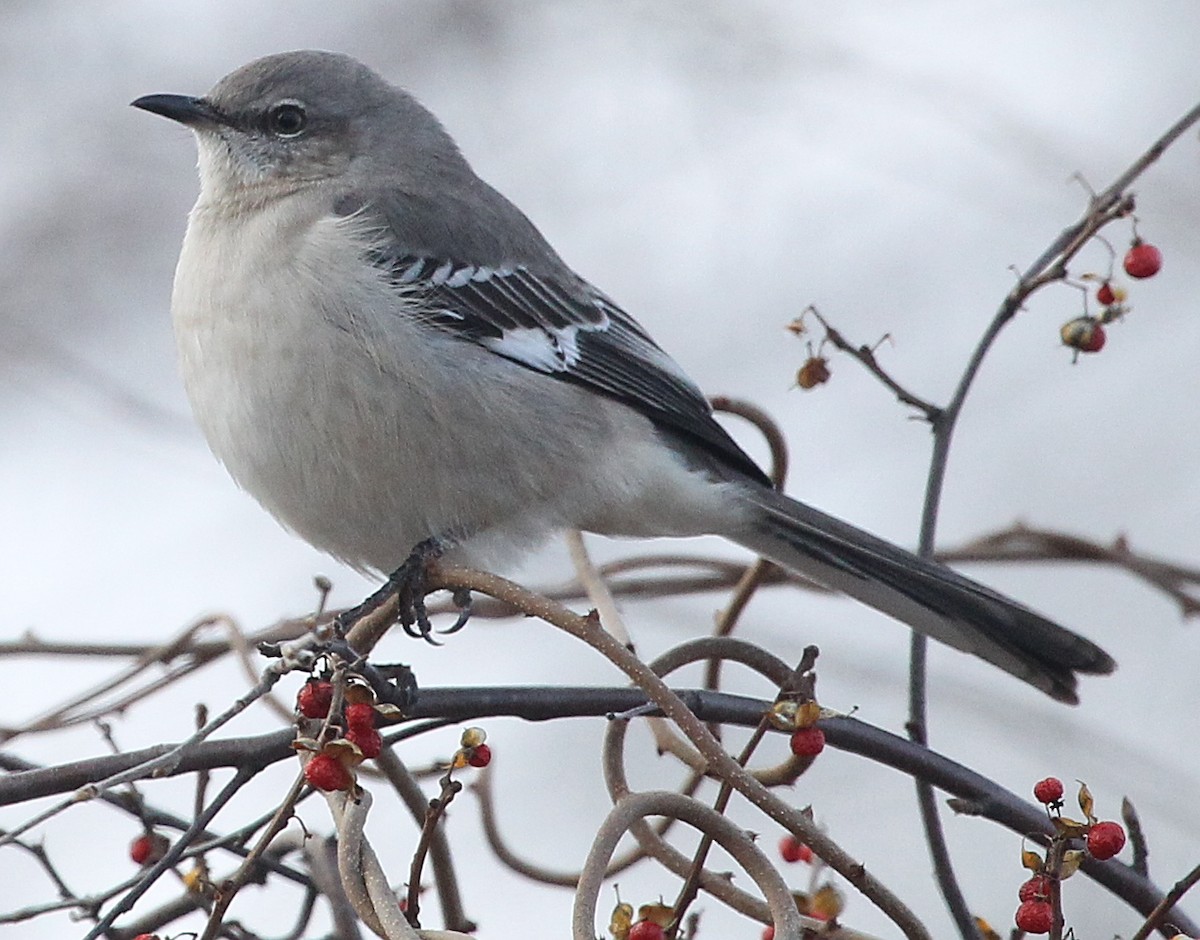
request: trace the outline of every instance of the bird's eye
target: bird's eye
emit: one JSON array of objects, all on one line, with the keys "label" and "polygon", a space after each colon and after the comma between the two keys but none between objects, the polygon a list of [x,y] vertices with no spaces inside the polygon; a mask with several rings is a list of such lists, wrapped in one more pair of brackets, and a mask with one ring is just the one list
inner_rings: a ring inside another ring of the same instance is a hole
[{"label": "bird's eye", "polygon": [[288,101],[280,103],[272,107],[267,114],[267,128],[274,135],[281,138],[295,138],[304,132],[307,122],[306,110],[301,103]]}]

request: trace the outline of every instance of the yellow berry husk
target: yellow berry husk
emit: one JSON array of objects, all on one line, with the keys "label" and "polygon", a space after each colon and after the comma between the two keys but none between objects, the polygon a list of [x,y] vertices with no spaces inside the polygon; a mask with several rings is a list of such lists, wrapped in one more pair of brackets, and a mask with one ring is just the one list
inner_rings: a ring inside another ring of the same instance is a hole
[{"label": "yellow berry husk", "polygon": [[1072,876],[1079,868],[1084,858],[1085,854],[1084,850],[1074,849],[1064,851],[1058,875],[1060,880],[1064,880]]},{"label": "yellow berry husk", "polygon": [[615,940],[627,940],[628,935],[633,921],[633,906],[623,902],[615,906],[611,915],[608,930]]},{"label": "yellow berry husk", "polygon": [[203,893],[208,881],[208,873],[206,868],[202,863],[197,863],[187,872],[183,875],[181,879],[186,890],[194,894],[198,894]]},{"label": "yellow berry husk", "polygon": [[809,701],[800,704],[797,710],[795,727],[798,729],[808,728],[814,725],[821,716],[821,707],[814,701]]},{"label": "yellow berry husk", "polygon": [[796,716],[799,706],[794,700],[782,700],[774,703],[768,714],[768,720],[772,726],[778,730],[789,731],[796,727]]},{"label": "yellow berry husk", "polygon": [[841,893],[832,885],[826,884],[818,889],[810,898],[809,911],[812,915],[828,921],[841,914],[845,906],[845,900]]},{"label": "yellow berry husk", "polygon": [[469,727],[462,732],[460,743],[463,748],[472,748],[484,743],[487,737],[486,732],[481,727]]},{"label": "yellow berry husk", "polygon": [[638,921],[649,921],[661,927],[666,928],[673,922],[675,914],[673,907],[661,903],[642,905],[638,910]]},{"label": "yellow berry husk", "polygon": [[1082,316],[1073,319],[1064,324],[1060,329],[1060,337],[1063,344],[1072,348],[1082,350],[1091,345],[1097,326],[1097,322],[1093,317]]}]

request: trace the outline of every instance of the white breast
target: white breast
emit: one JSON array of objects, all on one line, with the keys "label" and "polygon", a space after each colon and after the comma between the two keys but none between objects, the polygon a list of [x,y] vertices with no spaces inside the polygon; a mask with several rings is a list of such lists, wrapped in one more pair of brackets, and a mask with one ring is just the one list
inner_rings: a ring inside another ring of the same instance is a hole
[{"label": "white breast", "polygon": [[305,540],[358,567],[391,571],[417,543],[432,536],[465,539],[462,560],[480,563],[511,562],[514,550],[540,539],[552,530],[570,526],[617,534],[692,534],[709,530],[713,487],[687,470],[660,441],[647,419],[622,406],[520,366],[477,345],[418,324],[409,298],[362,257],[368,235],[357,221],[323,213],[323,200],[310,191],[231,212],[200,199],[190,218],[177,273],[172,307],[183,379],[199,425],[213,450],[239,484]]}]

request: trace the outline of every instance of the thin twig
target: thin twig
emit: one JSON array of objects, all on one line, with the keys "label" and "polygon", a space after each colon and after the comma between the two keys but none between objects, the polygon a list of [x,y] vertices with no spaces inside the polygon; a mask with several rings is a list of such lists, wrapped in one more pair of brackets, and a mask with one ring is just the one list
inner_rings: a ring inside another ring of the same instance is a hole
[{"label": "thin twig", "polygon": [[429,801],[424,817],[421,833],[410,866],[405,914],[410,924],[419,928],[421,882],[424,863],[439,823],[450,804],[462,789],[463,783],[452,778],[453,768],[449,768],[440,782],[441,790],[439,796]]},{"label": "thin twig", "polygon": [[[1156,141],[1104,191],[1093,198],[1081,219],[1063,231],[1033,264],[1029,266],[1004,301],[979,340],[946,407],[931,417],[934,438],[924,500],[918,551],[925,558],[933,555],[937,520],[953,434],[962,408],[984,359],[1005,325],[1014,317],[1032,293],[1049,283],[1066,278],[1068,262],[1108,223],[1131,212],[1132,201],[1125,191],[1172,143],[1200,119],[1200,105],[1196,106]],[[932,790],[925,784],[917,780],[918,804],[934,863],[938,884],[960,934],[965,938],[978,938],[979,932],[952,869]],[[915,633],[911,642],[908,729],[915,742],[927,743],[926,670],[926,638]]]},{"label": "thin twig", "polygon": [[[1149,934],[1161,925],[1171,910],[1186,893],[1200,881],[1200,864],[1194,868],[1182,879],[1177,882],[1148,915],[1146,920],[1129,940],[1147,940]],[[1195,929],[1184,926],[1182,930],[1187,930],[1190,935]]]},{"label": "thin twig", "polygon": [[223,921],[225,913],[239,891],[249,879],[256,868],[256,864],[272,841],[286,826],[292,817],[296,801],[306,784],[303,773],[298,773],[267,828],[237,870],[219,885],[216,899],[204,932],[199,940],[214,940]]},{"label": "thin twig", "polygon": [[[693,858],[692,867],[680,890],[674,905],[674,921],[668,933],[668,937],[675,937],[687,911],[698,895],[701,874],[704,870],[707,857],[714,840],[711,834],[705,832],[702,836]],[[754,730],[737,758],[738,763],[745,767],[770,726],[766,715]],[[717,814],[724,814],[733,792],[732,785],[723,780],[712,808]]]},{"label": "thin twig", "polygon": [[1132,853],[1131,868],[1144,877],[1149,877],[1148,864],[1149,851],[1148,844],[1140,819],[1132,802],[1126,797],[1122,799],[1121,814],[1128,835]]},{"label": "thin twig", "polygon": [[106,933],[120,915],[132,909],[137,900],[147,891],[162,874],[176,864],[185,850],[204,830],[224,805],[250,780],[260,772],[261,767],[243,767],[238,769],[233,778],[227,783],[213,800],[166,852],[164,856],[144,873],[137,883],[89,932],[83,940],[94,940]]},{"label": "thin twig", "polygon": [[[430,836],[429,851],[434,878],[441,906],[443,921],[448,929],[471,933],[477,926],[465,913],[449,844],[443,827],[436,827]],[[392,747],[384,747],[376,759],[376,763],[415,819],[423,824],[428,804],[426,796],[415,778]]]},{"label": "thin twig", "polygon": [[836,348],[848,354],[857,360],[884,385],[893,392],[899,401],[920,411],[925,419],[932,424],[938,420],[941,411],[939,407],[914,394],[900,384],[887,373],[878,362],[872,347],[865,345],[855,345],[851,343],[819,313],[816,307],[811,305],[803,312],[813,316],[819,321],[825,333],[825,338]]}]

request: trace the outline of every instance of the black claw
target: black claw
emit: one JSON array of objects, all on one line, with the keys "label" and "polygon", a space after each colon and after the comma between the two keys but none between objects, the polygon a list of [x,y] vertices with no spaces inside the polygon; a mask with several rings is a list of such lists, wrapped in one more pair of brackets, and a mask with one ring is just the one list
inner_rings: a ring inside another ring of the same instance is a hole
[{"label": "black claw", "polygon": [[424,600],[428,590],[428,565],[443,553],[444,547],[438,539],[428,539],[418,544],[401,566],[391,574],[381,592],[385,599],[394,594],[398,602],[398,619],[402,627],[408,635],[439,645],[432,638],[433,629],[428,616]]},{"label": "black claw", "polygon": [[411,600],[412,606],[411,613],[418,632],[411,635],[417,636],[434,646],[443,645],[433,637],[433,627],[428,617],[424,599],[423,584],[422,589],[412,596]]},{"label": "black claw", "polygon": [[[443,553],[445,546],[441,540],[431,538],[418,544],[403,563],[388,578],[384,585],[357,607],[343,613],[333,622],[337,636],[342,637],[346,628],[359,619],[369,614],[394,596],[398,604],[398,622],[410,637],[423,639],[432,645],[443,645],[433,638],[434,630],[427,613],[425,597],[428,592],[428,565]],[[465,625],[470,613],[470,592],[461,592],[454,597],[461,609],[460,617],[445,633],[453,633]]]},{"label": "black claw", "polygon": [[453,596],[453,601],[459,608],[459,614],[455,622],[440,633],[447,634],[452,634],[457,632],[465,626],[470,618],[472,611],[472,596],[469,590],[459,590]]}]

